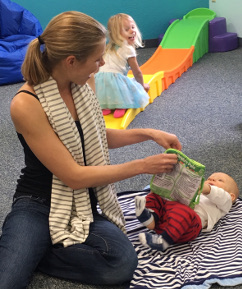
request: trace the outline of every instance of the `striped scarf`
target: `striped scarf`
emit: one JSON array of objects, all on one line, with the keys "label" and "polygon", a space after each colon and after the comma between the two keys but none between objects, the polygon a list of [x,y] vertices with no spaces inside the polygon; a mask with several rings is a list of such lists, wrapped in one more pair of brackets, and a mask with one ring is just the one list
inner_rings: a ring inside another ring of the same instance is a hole
[{"label": "striped scarf", "polygon": [[[67,186],[53,174],[52,182],[51,201],[49,220],[50,233],[53,244],[59,243],[63,243],[64,247],[79,243],[83,243],[88,236],[90,223],[93,222],[93,217],[88,188],[74,190]],[[80,86],[72,84],[71,89],[74,102],[79,120],[83,131],[84,139],[84,145],[86,160],[86,165],[91,166],[110,165],[105,125],[100,107],[95,95],[88,85]],[[69,151],[76,162],[81,166],[85,165],[80,135],[75,123],[69,111],[59,93],[56,82],[52,77],[49,80],[34,87],[36,93],[52,127],[59,138]],[[121,230],[125,232],[125,221],[119,204],[117,199],[114,184],[94,188],[94,192],[103,215],[110,221],[117,225]]]}]

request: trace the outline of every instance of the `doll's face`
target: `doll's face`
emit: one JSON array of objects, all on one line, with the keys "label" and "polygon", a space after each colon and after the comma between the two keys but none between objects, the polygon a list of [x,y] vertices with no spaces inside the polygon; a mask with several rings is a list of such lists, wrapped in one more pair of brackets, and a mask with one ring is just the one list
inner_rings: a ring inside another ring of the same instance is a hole
[{"label": "doll's face", "polygon": [[210,175],[206,181],[206,182],[211,185],[216,186],[225,190],[228,191],[230,190],[232,185],[232,181],[230,177],[227,175],[223,173],[213,173],[211,176]]},{"label": "doll's face", "polygon": [[129,45],[134,45],[136,34],[136,26],[132,18],[125,18],[127,19],[123,19],[122,23],[121,34],[123,38],[127,41]]},{"label": "doll's face", "polygon": [[213,186],[216,186],[223,189],[229,193],[231,195],[232,201],[235,201],[238,197],[239,194],[237,185],[235,181],[228,175],[224,173],[220,172],[216,172],[209,176],[207,180],[204,182],[206,183]]}]

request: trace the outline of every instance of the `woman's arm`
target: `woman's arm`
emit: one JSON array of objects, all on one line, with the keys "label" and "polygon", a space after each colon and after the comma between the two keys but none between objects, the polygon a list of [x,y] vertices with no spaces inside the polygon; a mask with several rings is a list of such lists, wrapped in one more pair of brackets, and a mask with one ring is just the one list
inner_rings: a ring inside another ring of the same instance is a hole
[{"label": "woman's arm", "polygon": [[177,149],[181,151],[182,147],[176,135],[168,133],[163,131],[147,128],[148,129],[136,129],[124,130],[108,129],[106,130],[107,134],[108,145],[110,149],[115,148],[122,147],[124,146],[142,142],[149,140],[155,141],[158,144],[166,149],[171,148]]},{"label": "woman's arm", "polygon": [[[39,101],[32,96],[24,93],[20,93],[13,98],[11,105],[11,116],[17,131],[22,134],[30,148],[43,165],[61,180],[68,186],[74,189],[100,186],[126,179],[143,173],[151,174],[160,173],[172,170],[173,166],[177,161],[177,156],[170,154],[161,154],[116,165],[96,166],[81,166],[77,164],[69,152],[59,139],[51,127]],[[136,133],[132,136],[129,132],[128,134],[122,133],[126,140],[121,142],[122,146],[151,138],[148,133]],[[121,136],[116,131],[116,135],[109,134],[109,138],[113,136]],[[132,140],[127,140],[129,135]]]}]

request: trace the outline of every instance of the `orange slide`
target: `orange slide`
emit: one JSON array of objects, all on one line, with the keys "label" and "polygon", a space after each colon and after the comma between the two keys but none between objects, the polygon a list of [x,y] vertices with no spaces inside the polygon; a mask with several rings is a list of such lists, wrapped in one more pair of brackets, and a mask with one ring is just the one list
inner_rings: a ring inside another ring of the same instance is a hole
[{"label": "orange slide", "polygon": [[143,75],[156,73],[158,71],[163,71],[164,73],[162,81],[162,91],[168,88],[170,84],[174,83],[176,79],[190,67],[192,66],[193,62],[193,58],[194,46],[188,49],[174,49],[164,48],[160,45],[157,49],[153,55],[145,64],[141,66],[141,70]]}]

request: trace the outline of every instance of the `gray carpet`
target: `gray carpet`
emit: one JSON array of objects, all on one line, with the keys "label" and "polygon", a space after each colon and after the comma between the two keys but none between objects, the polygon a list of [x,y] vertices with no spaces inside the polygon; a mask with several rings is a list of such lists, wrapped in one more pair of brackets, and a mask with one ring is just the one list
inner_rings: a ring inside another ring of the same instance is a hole
[{"label": "gray carpet", "polygon": [[[206,54],[165,91],[151,104],[142,113],[138,114],[128,128],[150,127],[167,131],[176,134],[179,138],[183,146],[183,152],[192,158],[206,165],[206,176],[215,171],[222,171],[229,174],[237,180],[242,197],[242,175],[241,171],[242,155],[242,47],[233,51],[222,53]],[[23,154],[12,124],[9,114],[9,106],[11,99],[21,84],[0,86],[0,131],[1,143],[0,154],[1,168],[0,185],[1,189],[0,200],[0,226],[10,208],[11,202],[19,172],[23,164]],[[110,151],[112,163],[121,163],[137,158],[142,158],[152,154],[160,153],[164,150],[151,142],[148,142]],[[124,289],[126,286],[93,286],[79,284],[50,277],[36,273],[28,289],[54,288],[59,289],[72,289],[76,288],[91,289]],[[134,190],[140,190],[150,182],[151,175],[142,175],[117,183],[117,191]],[[138,50],[138,60],[140,65],[150,58],[156,48]],[[213,285],[212,288],[220,288],[219,285]],[[242,289],[242,286],[236,286],[232,288]],[[226,289],[231,287],[221,287]]]}]

